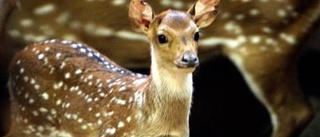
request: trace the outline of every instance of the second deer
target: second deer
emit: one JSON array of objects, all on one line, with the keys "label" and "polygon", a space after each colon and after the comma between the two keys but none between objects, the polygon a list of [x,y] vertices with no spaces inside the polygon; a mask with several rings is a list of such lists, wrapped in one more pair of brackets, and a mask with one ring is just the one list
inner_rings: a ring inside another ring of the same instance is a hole
[{"label": "second deer", "polygon": [[14,58],[10,68],[10,78],[9,85],[11,97],[12,124],[7,137],[61,136],[59,137],[86,136],[91,137],[100,136],[157,137],[161,136],[184,137],[189,136],[188,116],[192,97],[192,73],[199,62],[197,55],[197,42],[199,38],[199,29],[210,25],[216,17],[216,6],[220,0],[201,0],[195,3],[187,13],[173,10],[169,10],[156,15],[148,4],[140,0],[132,0],[129,9],[129,16],[136,31],[144,32],[150,41],[152,58],[151,73],[149,77],[132,72],[120,67],[93,49],[83,44],[60,40],[50,40],[28,46]]}]

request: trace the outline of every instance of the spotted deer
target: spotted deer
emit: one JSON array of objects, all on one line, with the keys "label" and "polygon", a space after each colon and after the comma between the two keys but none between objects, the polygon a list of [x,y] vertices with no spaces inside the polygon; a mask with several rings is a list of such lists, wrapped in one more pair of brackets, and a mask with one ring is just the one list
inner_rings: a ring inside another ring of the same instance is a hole
[{"label": "spotted deer", "polygon": [[199,0],[186,12],[174,10],[168,10],[159,14],[155,15],[152,9],[146,2],[139,0],[132,0],[129,7],[129,16],[135,30],[146,34],[150,42],[152,60],[150,76],[134,73],[119,66],[95,50],[86,45],[80,43],[55,39],[46,41],[28,46],[15,56],[11,65],[9,86],[11,95],[12,123],[10,130],[6,137],[20,137],[48,136],[57,137],[86,136],[90,137],[99,136],[158,137],[162,136],[183,137],[189,136],[188,118],[192,95],[192,73],[199,62],[197,55],[197,42],[199,38],[199,29],[210,25],[216,16],[216,6],[220,0]]},{"label": "spotted deer", "polygon": [[[300,0],[225,0],[220,2],[220,16],[217,17],[215,24],[206,29],[205,34],[198,43],[199,46],[198,51],[200,59],[202,60],[212,57],[213,52],[220,52],[231,60],[240,71],[251,90],[257,98],[267,109],[270,115],[274,129],[272,135],[274,137],[286,137],[299,134],[312,117],[313,111],[301,92],[300,86],[297,82],[295,61],[301,48],[304,46],[303,40],[319,17],[319,0],[308,1]],[[127,31],[129,26],[124,21],[126,16],[122,14],[127,5],[125,0],[114,0],[106,1],[100,0],[70,1],[45,1],[21,0],[21,7],[13,13],[8,20],[5,32],[7,45],[6,50],[13,48],[12,52],[21,49],[28,43],[55,37],[66,39],[81,41],[93,46],[116,62],[124,66],[132,68],[140,68],[148,65],[149,55],[149,47],[146,43],[147,39],[140,34]],[[153,8],[156,9],[174,7],[178,10],[190,5],[191,0],[151,0],[148,2],[159,6]],[[6,54],[11,52],[3,52]],[[214,82],[211,86],[215,86]]]}]

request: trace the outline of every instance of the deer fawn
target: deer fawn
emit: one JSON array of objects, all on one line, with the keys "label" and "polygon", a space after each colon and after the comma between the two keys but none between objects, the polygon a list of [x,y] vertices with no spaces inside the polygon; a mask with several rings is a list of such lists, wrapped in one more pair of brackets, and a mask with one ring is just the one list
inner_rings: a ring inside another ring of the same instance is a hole
[{"label": "deer fawn", "polygon": [[74,136],[129,136],[144,137],[167,136],[185,137],[189,136],[188,118],[192,94],[192,73],[199,62],[197,55],[197,42],[199,38],[199,29],[210,25],[216,17],[216,6],[220,0],[200,0],[193,5],[187,13],[173,10],[168,10],[158,15],[154,14],[152,8],[146,3],[140,0],[132,0],[129,9],[129,16],[136,31],[144,32],[148,36],[151,46],[151,54],[152,58],[151,73],[149,77],[131,72],[117,65],[96,51],[85,45],[69,41],[57,40],[50,40],[28,46],[14,58],[10,68],[10,77],[9,86],[12,104],[12,124],[7,137],[28,136],[61,136],[65,137]]}]

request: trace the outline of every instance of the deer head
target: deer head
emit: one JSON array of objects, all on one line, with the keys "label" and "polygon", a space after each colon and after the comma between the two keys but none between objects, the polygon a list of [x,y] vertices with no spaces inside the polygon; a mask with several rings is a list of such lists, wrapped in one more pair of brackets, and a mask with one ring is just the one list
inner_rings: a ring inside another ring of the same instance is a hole
[{"label": "deer head", "polygon": [[220,2],[217,0],[210,1],[206,0],[201,0],[192,5],[188,12],[186,13],[179,11],[172,10],[168,10],[156,15],[151,7],[147,3],[140,0],[133,0],[130,4],[129,15],[134,30],[138,32],[142,32],[148,35],[148,38],[151,44],[151,50],[153,57],[151,61],[164,68],[168,68],[174,70],[183,68],[187,70],[193,71],[195,67],[200,63],[197,56],[197,43],[200,38],[199,29],[207,26],[212,23],[215,18],[217,14],[216,6]]}]

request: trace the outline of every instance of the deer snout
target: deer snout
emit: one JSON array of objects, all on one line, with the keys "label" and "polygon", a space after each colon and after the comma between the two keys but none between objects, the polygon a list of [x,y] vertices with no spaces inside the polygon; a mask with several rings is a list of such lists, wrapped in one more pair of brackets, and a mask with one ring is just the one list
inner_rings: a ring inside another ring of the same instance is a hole
[{"label": "deer snout", "polygon": [[183,68],[191,68],[195,67],[199,65],[199,60],[196,54],[190,51],[186,51],[181,57],[179,61],[179,63],[178,67]]}]

